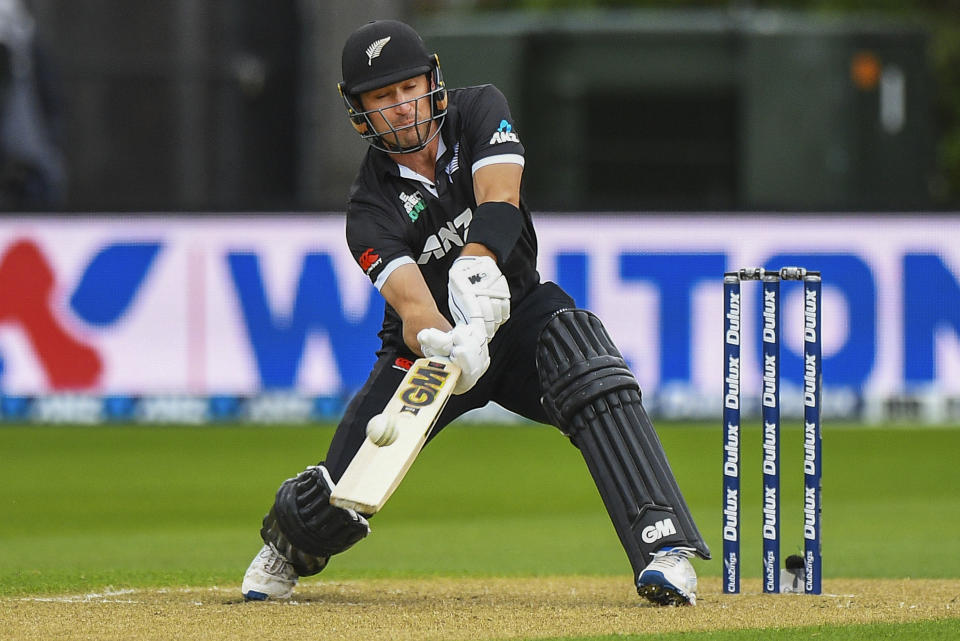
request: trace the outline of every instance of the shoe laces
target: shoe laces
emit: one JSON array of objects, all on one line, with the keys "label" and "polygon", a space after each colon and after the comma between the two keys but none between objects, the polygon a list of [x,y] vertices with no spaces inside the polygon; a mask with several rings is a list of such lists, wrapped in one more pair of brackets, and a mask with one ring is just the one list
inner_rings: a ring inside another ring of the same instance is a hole
[{"label": "shoe laces", "polygon": [[677,546],[678,547],[666,548],[650,553],[654,558],[653,562],[660,564],[667,564],[671,566],[675,566],[684,560],[693,558],[695,555],[695,550],[689,547]]},{"label": "shoe laces", "polygon": [[272,543],[260,554],[265,560],[264,571],[273,575],[282,575],[290,573],[287,568],[290,564],[276,549]]}]

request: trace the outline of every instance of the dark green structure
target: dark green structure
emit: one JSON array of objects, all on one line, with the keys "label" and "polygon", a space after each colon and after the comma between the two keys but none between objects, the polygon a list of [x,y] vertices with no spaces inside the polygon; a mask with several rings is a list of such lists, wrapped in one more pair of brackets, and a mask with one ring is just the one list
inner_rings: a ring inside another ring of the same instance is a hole
[{"label": "dark green structure", "polygon": [[528,153],[527,190],[535,207],[542,210],[755,210],[902,210],[929,207],[929,182],[935,156],[930,114],[931,90],[925,51],[927,36],[920,28],[859,20],[814,18],[776,12],[629,12],[485,14],[417,22],[429,46],[436,49],[451,87],[492,81],[509,96]]}]

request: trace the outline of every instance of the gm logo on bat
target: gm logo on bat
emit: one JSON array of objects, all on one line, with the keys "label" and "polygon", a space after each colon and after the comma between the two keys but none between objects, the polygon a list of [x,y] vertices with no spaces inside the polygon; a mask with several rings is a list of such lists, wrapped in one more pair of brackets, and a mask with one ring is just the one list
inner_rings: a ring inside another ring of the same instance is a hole
[{"label": "gm logo on bat", "polygon": [[431,361],[425,366],[419,366],[409,380],[409,385],[401,392],[400,397],[404,404],[400,411],[409,413],[415,416],[419,413],[420,409],[433,403],[436,399],[438,393],[449,375],[449,371],[445,367],[444,363]]}]

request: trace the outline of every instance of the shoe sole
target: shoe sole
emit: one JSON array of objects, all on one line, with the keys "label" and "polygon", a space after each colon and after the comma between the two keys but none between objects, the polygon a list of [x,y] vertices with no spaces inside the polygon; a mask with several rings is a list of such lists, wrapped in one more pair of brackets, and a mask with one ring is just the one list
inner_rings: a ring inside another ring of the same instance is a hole
[{"label": "shoe sole", "polygon": [[268,599],[268,595],[262,592],[251,590],[243,594],[244,599],[247,601],[264,601]]},{"label": "shoe sole", "polygon": [[666,606],[687,606],[692,605],[691,600],[679,592],[664,585],[650,584],[639,586],[637,590],[639,595],[644,598],[657,605]]}]

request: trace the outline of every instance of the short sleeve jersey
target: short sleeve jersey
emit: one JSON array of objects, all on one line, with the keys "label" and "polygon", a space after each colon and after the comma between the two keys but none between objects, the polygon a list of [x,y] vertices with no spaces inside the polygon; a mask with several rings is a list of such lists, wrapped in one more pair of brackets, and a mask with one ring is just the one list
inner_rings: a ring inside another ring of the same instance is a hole
[{"label": "short sleeve jersey", "polygon": [[[491,84],[448,91],[448,113],[441,127],[441,138],[433,185],[427,184],[404,170],[387,154],[372,148],[368,150],[350,192],[346,220],[347,242],[353,257],[379,290],[395,268],[408,263],[417,263],[441,313],[452,322],[447,303],[447,272],[469,238],[469,229],[476,203],[473,185],[473,172],[486,165],[501,162],[523,164],[524,150],[503,94]],[[508,281],[514,307],[539,281],[536,265],[536,238],[529,210],[521,195],[520,214],[523,218],[522,232],[511,253],[500,267]],[[380,336],[383,350],[403,348],[402,323],[396,312],[388,303]]]}]

